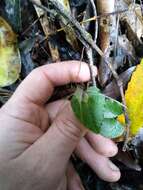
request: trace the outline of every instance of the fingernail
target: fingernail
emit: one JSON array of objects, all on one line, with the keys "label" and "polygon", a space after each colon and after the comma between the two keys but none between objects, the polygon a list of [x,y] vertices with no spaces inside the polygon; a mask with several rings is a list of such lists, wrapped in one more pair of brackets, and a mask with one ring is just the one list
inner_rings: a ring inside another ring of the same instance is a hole
[{"label": "fingernail", "polygon": [[119,168],[110,161],[108,163],[109,168],[113,170],[114,171],[119,171]]},{"label": "fingernail", "polygon": [[110,157],[112,157],[116,155],[118,151],[117,147],[114,145],[112,145],[110,151],[109,149],[109,153]]}]

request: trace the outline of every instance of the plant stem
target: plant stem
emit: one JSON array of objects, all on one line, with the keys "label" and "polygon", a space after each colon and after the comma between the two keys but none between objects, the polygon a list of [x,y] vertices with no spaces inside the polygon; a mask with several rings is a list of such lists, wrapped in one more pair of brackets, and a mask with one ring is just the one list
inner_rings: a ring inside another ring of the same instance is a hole
[{"label": "plant stem", "polygon": [[94,73],[93,72],[93,68],[94,64],[93,59],[93,53],[92,48],[86,48],[86,52],[89,62],[89,66],[91,78],[92,84],[94,86],[96,86],[96,82]]}]

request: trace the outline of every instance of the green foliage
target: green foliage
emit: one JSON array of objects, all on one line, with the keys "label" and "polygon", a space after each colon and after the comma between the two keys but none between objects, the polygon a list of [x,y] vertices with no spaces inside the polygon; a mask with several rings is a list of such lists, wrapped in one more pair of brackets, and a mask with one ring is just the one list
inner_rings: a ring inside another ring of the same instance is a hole
[{"label": "green foliage", "polygon": [[72,98],[71,102],[72,108],[76,116],[80,121],[82,123],[89,129],[94,132],[102,135],[109,138],[115,138],[120,136],[124,132],[124,128],[123,127],[116,119],[119,115],[123,113],[122,105],[121,103],[106,96],[102,94],[98,88],[96,87],[90,87],[84,92],[82,89],[78,88]]}]

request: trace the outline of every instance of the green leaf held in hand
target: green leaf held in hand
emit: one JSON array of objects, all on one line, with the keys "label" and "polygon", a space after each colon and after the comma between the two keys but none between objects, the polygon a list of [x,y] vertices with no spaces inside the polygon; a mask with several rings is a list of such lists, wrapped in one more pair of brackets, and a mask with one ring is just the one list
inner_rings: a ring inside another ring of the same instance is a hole
[{"label": "green leaf held in hand", "polygon": [[85,127],[98,134],[100,134],[106,137],[111,138],[116,138],[122,135],[124,131],[124,130],[123,126],[115,119],[122,113],[123,113],[122,105],[121,103],[102,94],[98,88],[96,87],[90,87],[84,92],[82,89],[78,88],[73,96],[71,100],[71,105],[74,112],[76,116]]}]

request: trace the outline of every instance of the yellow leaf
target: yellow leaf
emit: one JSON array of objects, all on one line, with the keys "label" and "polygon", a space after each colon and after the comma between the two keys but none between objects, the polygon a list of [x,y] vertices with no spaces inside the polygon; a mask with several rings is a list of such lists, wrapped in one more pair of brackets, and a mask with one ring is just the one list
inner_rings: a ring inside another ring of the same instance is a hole
[{"label": "yellow leaf", "polygon": [[[130,129],[130,134],[131,136],[135,136],[143,126],[143,59],[140,64],[139,64],[134,72],[130,81],[128,85],[128,87],[125,93],[125,97],[128,110],[129,117],[131,122]],[[121,123],[125,123],[125,120],[123,115],[120,115],[118,119]]]},{"label": "yellow leaf", "polygon": [[19,77],[19,74],[21,70],[21,62],[19,50],[17,46],[17,39],[16,35],[13,31],[9,24],[1,17],[0,18],[0,87],[2,87],[10,85],[16,81]]},{"label": "yellow leaf", "polygon": [[122,115],[118,116],[118,120],[121,124],[125,125],[125,118],[123,113]]}]

